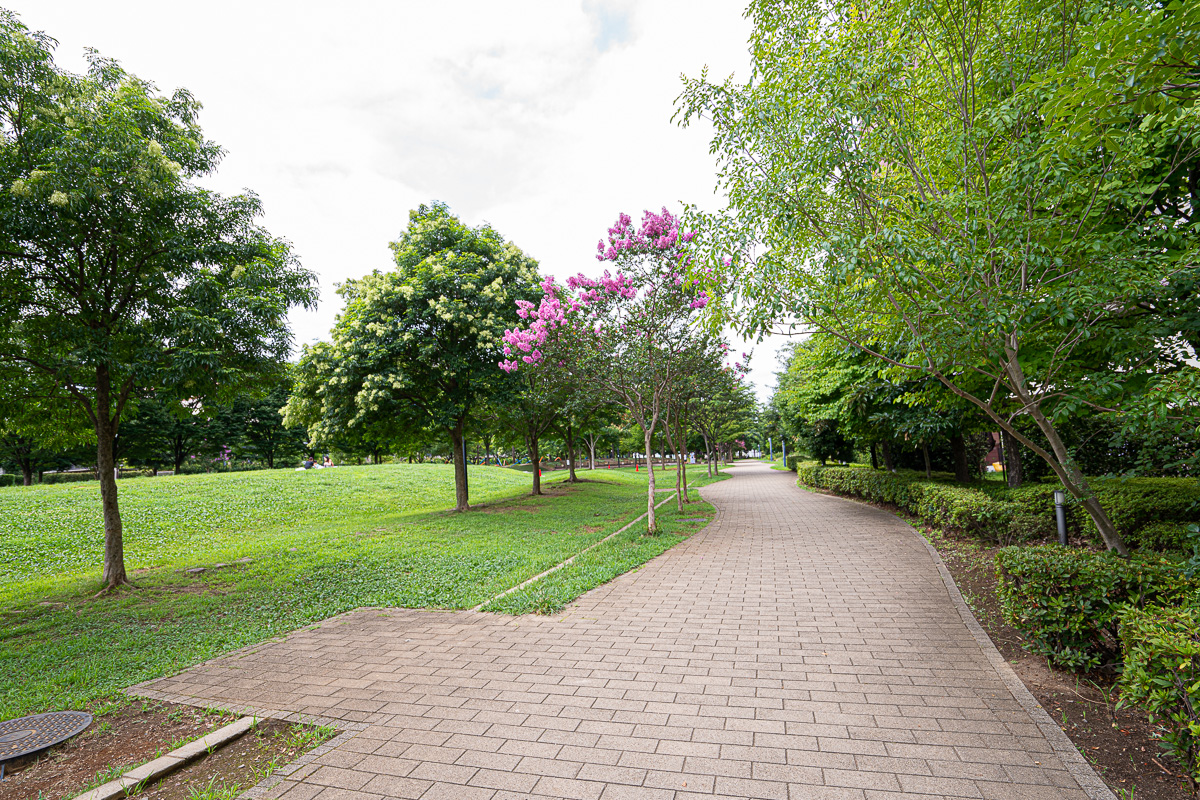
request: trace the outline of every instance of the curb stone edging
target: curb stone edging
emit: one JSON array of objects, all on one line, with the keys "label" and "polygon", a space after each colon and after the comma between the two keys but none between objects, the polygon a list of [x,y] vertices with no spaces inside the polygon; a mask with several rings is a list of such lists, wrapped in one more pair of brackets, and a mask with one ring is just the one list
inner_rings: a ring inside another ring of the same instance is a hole
[{"label": "curb stone edging", "polygon": [[[966,626],[988,660],[1010,692],[1035,723],[1065,768],[1091,800],[1118,800],[1063,730],[1058,726],[1028,689],[980,625],[962,595],[936,548],[913,526],[899,516],[861,501],[831,493],[818,492],[824,496],[868,507],[894,517],[913,533],[926,548],[941,577],[950,598]],[[801,486],[797,478],[793,485],[806,492],[809,487]]]},{"label": "curb stone edging", "polygon": [[1058,726],[1028,689],[1012,667],[1001,655],[988,635],[982,628],[967,604],[937,550],[915,528],[905,523],[917,535],[928,550],[961,617],[988,659],[1018,703],[1026,710],[1063,764],[1091,800],[1118,800],[1063,730]]},{"label": "curb stone edging", "polygon": [[[269,792],[286,779],[296,780],[316,770],[312,763],[330,751],[344,744],[370,726],[368,722],[351,722],[322,716],[251,707],[245,705],[206,701],[204,706],[251,715],[259,720],[271,719],[297,724],[316,725],[335,728],[341,731],[338,735],[277,769],[257,784],[240,793],[236,800],[262,800],[270,796]],[[125,691],[135,696],[193,706],[198,698],[146,689],[134,686]],[[328,622],[358,611],[374,609],[369,606],[327,619],[322,622]],[[368,715],[367,720],[377,717],[391,716],[386,714]],[[80,798],[74,800],[107,800],[107,798]]]},{"label": "curb stone edging", "polygon": [[180,747],[167,754],[127,771],[116,779],[79,795],[74,800],[110,800],[124,797],[137,786],[163,777],[181,768],[205,754],[220,748],[245,734],[257,724],[260,718],[253,716],[244,716],[234,722]]}]

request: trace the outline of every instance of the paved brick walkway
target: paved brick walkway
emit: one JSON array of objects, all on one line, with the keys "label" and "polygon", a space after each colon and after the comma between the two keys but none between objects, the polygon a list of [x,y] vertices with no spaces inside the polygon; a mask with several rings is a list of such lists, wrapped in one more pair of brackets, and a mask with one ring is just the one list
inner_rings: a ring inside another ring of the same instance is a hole
[{"label": "paved brick walkway", "polygon": [[734,478],[703,490],[721,513],[704,531],[638,570],[586,595],[560,616],[513,618],[479,613],[365,609],[132,690],[147,696],[336,722],[347,733],[251,793],[297,800],[347,797],[494,800],[525,797],[598,799],[775,798],[782,800],[851,800],[946,797],[1024,800],[1112,797],[1012,674],[969,617],[924,541],[892,515],[858,504],[803,492],[793,486],[794,476],[753,464],[733,468]]}]

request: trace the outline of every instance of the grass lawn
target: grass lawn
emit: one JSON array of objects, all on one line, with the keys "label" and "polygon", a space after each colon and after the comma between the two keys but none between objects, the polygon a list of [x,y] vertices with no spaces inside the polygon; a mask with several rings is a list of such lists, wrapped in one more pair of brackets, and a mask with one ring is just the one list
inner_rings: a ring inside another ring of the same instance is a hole
[{"label": "grass lawn", "polygon": [[[0,488],[0,719],[58,708],[76,708],[139,681],[171,673],[220,654],[361,606],[469,608],[527,580],[605,537],[645,510],[645,474],[626,470],[579,471],[587,483],[564,485],[565,471],[544,476],[548,496],[528,498],[529,475],[494,467],[471,468],[472,501],[487,505],[463,516],[442,510],[454,504],[452,465],[388,465],[302,472],[282,471],[137,479],[120,482],[128,567],[140,588],[97,599],[102,536],[96,483]],[[652,557],[681,539],[677,532],[655,537],[621,535],[558,574],[553,584],[530,586],[560,604]],[[515,592],[508,613],[549,609],[547,602],[521,605]],[[219,562],[232,566],[190,575],[182,570]],[[696,504],[684,516],[711,516],[711,509]],[[674,473],[659,472],[663,488],[674,483]],[[690,483],[708,482],[701,472]],[[249,564],[230,563],[247,556]]]}]

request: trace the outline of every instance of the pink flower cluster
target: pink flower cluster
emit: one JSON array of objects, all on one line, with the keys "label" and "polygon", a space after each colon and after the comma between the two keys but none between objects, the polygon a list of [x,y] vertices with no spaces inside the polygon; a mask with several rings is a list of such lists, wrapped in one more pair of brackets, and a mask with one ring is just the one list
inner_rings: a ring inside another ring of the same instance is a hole
[{"label": "pink flower cluster", "polygon": [[[552,276],[547,276],[541,283],[544,294],[539,305],[523,300],[516,300],[518,317],[532,320],[528,328],[505,330],[503,352],[508,358],[498,363],[501,368],[510,373],[518,369],[521,363],[535,364],[543,360],[543,354],[539,348],[545,346],[550,333],[557,328],[566,326],[566,314],[579,307],[578,303],[572,302],[565,304],[561,301]],[[522,353],[518,360],[514,357]]]},{"label": "pink flower cluster", "polygon": [[656,214],[650,211],[645,211],[640,228],[635,229],[629,214],[621,213],[615,226],[608,229],[608,243],[601,239],[597,245],[597,260],[616,260],[621,253],[626,252],[640,253],[676,250],[681,243],[690,243],[696,234],[692,231],[680,232],[680,220],[664,207],[661,214]]}]

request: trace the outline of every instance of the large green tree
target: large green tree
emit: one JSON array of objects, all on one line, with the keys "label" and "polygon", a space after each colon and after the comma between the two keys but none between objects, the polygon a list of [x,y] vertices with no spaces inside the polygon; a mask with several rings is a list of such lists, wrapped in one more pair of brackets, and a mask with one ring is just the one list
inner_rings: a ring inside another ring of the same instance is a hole
[{"label": "large green tree", "polygon": [[108,589],[127,582],[113,447],[127,403],[147,387],[173,387],[198,396],[234,386],[249,376],[278,369],[292,343],[285,316],[290,305],[316,302],[314,277],[295,262],[287,245],[255,224],[262,208],[254,194],[223,196],[199,186],[196,180],[215,171],[223,151],[204,137],[198,123],[199,103],[184,89],[169,96],[92,52],[87,75],[68,74],[53,62],[53,40],[30,31],[10,13],[0,13],[0,273],[0,362],[23,364],[54,380],[86,417],[95,433],[105,532],[104,583]]},{"label": "large green tree", "polygon": [[[1084,406],[1118,410],[1139,393],[1185,370],[1190,350],[1179,345],[1185,324],[1157,299],[1194,271],[1197,235],[1191,216],[1200,130],[1195,103],[1195,4],[1152,5],[1086,0],[921,0],[914,2],[752,2],[754,71],[749,84],[689,81],[680,102],[683,118],[711,117],[728,210],[697,217],[710,234],[710,262],[725,291],[726,308],[750,309],[732,318],[755,330],[795,317],[903,370],[931,375],[1044,460],[1086,509],[1110,548],[1125,553],[1124,544],[1060,435],[1057,422]],[[1111,21],[1125,19],[1131,38],[1098,48]],[[1174,213],[1159,213],[1152,200],[1175,191]],[[1139,102],[1127,96],[1146,74],[1154,76]],[[1037,434],[1016,423],[1032,418]]]},{"label": "large green tree", "polygon": [[362,427],[440,430],[451,439],[455,466],[456,510],[467,510],[469,503],[464,436],[473,406],[494,392],[509,390],[508,377],[499,368],[504,330],[518,323],[516,300],[532,300],[539,292],[536,262],[486,224],[475,228],[463,224],[444,204],[436,203],[411,211],[407,228],[391,246],[397,267],[392,272],[377,271],[339,287],[347,305],[333,328],[333,341],[305,348],[298,370],[296,388],[284,414],[288,423],[306,425],[314,439],[323,442]]}]

